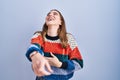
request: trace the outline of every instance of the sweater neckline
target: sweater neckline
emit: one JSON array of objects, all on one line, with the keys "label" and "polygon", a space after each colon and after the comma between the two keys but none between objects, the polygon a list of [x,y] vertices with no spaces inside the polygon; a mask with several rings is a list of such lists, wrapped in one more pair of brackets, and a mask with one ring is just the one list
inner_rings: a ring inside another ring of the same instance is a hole
[{"label": "sweater neckline", "polygon": [[59,38],[58,34],[57,36],[50,36],[46,34],[46,36],[45,37],[50,40],[58,40]]}]

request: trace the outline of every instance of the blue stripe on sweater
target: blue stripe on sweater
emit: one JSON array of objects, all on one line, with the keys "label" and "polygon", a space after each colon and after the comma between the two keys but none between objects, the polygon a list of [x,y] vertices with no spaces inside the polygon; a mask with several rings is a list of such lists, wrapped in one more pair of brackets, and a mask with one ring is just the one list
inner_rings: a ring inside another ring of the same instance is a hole
[{"label": "blue stripe on sweater", "polygon": [[32,46],[31,44],[26,53],[26,55],[27,59],[30,61],[31,61],[30,56],[29,58],[30,54],[34,51],[38,51],[40,54],[44,55],[43,51],[41,50],[43,49],[39,49],[41,48],[36,45],[36,44],[32,44]]},{"label": "blue stripe on sweater", "polygon": [[74,64],[72,60],[68,60],[66,61],[68,66],[67,65],[67,70],[74,70],[75,68]]},{"label": "blue stripe on sweater", "polygon": [[55,75],[53,74],[48,76],[44,76],[42,77],[46,80],[69,80],[73,75],[73,73],[69,73],[71,74],[63,75]]}]

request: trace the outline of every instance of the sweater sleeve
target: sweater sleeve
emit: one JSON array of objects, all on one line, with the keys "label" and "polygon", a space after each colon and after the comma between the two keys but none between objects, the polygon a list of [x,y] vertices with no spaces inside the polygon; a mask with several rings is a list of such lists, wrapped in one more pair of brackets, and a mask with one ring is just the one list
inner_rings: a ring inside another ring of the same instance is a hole
[{"label": "sweater sleeve", "polygon": [[26,55],[27,59],[30,61],[31,61],[30,56],[31,53],[35,51],[39,52],[41,55],[44,55],[44,53],[42,49],[41,44],[42,42],[40,41],[42,41],[40,37],[40,33],[36,33],[36,35],[35,33],[31,39],[31,43],[27,50]]},{"label": "sweater sleeve", "polygon": [[42,50],[38,45],[39,44],[31,44],[26,53],[26,56],[29,61],[31,61],[30,54],[35,51],[39,52],[41,55],[45,55],[44,54]]},{"label": "sweater sleeve", "polygon": [[76,71],[81,69],[82,68],[76,60],[68,60],[66,61],[67,65],[67,66],[63,68],[58,68],[51,66],[51,67],[54,72],[53,74],[62,75],[67,75],[75,72]]}]

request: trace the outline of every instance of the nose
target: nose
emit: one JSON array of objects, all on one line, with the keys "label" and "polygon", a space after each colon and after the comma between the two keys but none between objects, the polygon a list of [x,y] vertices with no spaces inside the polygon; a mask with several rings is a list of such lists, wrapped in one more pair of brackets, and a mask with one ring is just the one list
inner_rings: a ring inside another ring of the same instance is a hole
[{"label": "nose", "polygon": [[51,14],[50,12],[48,16],[53,16],[52,12]]}]

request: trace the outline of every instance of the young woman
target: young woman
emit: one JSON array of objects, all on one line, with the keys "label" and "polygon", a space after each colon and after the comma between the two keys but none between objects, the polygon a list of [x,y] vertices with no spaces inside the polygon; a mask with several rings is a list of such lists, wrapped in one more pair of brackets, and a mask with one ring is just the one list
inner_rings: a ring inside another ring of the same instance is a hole
[{"label": "young woman", "polygon": [[62,15],[58,10],[54,9],[47,14],[43,27],[42,31],[35,32],[31,40],[31,45],[27,51],[26,56],[31,62],[32,60],[32,66],[33,70],[37,77],[36,76],[36,80],[69,80],[73,75],[74,71],[78,70],[82,68],[83,68],[83,60],[77,45],[75,40],[72,34],[66,32],[66,28],[64,19]]}]

